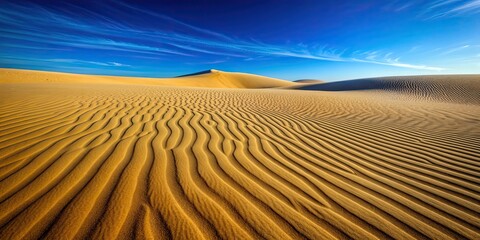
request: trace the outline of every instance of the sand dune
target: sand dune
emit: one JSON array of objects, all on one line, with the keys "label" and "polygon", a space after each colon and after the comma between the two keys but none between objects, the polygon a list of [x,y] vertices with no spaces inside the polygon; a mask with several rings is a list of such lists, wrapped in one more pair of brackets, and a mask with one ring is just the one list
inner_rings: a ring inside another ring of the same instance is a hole
[{"label": "sand dune", "polygon": [[322,80],[310,79],[299,79],[301,80],[296,80],[293,82],[300,83],[310,83],[308,84],[314,83],[321,84],[319,83],[324,83],[326,82]]},{"label": "sand dune", "polygon": [[421,98],[429,100],[436,100],[449,101],[463,103],[471,103],[478,104],[480,101],[480,75],[451,75],[433,76],[417,76],[395,77],[376,78],[352,80],[324,83],[313,83],[301,85],[293,85],[284,88],[307,90],[334,91],[357,91],[374,90],[387,91],[391,93],[398,93],[406,95],[411,95],[415,98]]},{"label": "sand dune", "polygon": [[295,83],[283,80],[266,77],[257,75],[242,73],[224,72],[216,70],[210,70],[186,76],[182,76],[175,78],[147,78],[125,77],[120,77],[93,75],[86,75],[63,73],[46,72],[26,70],[10,69],[0,69],[0,83],[66,83],[71,84],[75,83],[88,84],[113,84],[144,85],[167,86],[197,87],[220,88],[263,88],[282,87],[295,85]]},{"label": "sand dune", "polygon": [[[396,79],[394,89],[382,85],[376,90],[345,89],[330,82],[302,89],[319,89],[330,84],[328,91],[309,91],[277,89],[215,89],[206,87],[277,87],[294,83],[242,74],[211,72],[198,75],[176,78],[178,86],[157,86],[160,80],[89,76],[27,71],[0,70],[0,239],[166,239],[390,239],[480,239],[480,109],[477,80],[466,77],[420,82]],[[201,88],[190,88],[195,78]],[[433,97],[421,95],[423,90]]]}]

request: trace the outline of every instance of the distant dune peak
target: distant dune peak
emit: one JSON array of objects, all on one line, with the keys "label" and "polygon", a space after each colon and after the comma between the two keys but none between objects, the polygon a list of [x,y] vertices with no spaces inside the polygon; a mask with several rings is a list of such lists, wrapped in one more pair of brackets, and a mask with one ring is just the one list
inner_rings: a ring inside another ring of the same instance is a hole
[{"label": "distant dune peak", "polygon": [[185,77],[199,75],[211,73],[214,73],[221,72],[221,71],[214,69],[210,69],[206,70],[193,73],[177,76],[178,77]]},{"label": "distant dune peak", "polygon": [[297,80],[293,81],[293,82],[300,83],[325,83],[325,81],[316,79],[301,79]]}]

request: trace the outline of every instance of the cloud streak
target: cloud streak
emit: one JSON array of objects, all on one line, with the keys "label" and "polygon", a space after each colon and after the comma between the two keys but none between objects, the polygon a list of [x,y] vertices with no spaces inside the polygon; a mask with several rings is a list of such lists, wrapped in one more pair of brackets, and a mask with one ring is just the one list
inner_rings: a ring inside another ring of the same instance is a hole
[{"label": "cloud streak", "polygon": [[470,47],[470,45],[464,45],[462,46],[453,48],[446,51],[441,54],[442,55],[446,55],[461,51]]},{"label": "cloud streak", "polygon": [[443,0],[441,1],[434,1],[426,5],[425,10],[421,15],[427,20],[434,20],[442,18],[459,16],[466,15],[480,14],[480,0]]},{"label": "cloud streak", "polygon": [[92,61],[76,59],[51,58],[41,59],[25,57],[19,57],[10,55],[6,55],[2,54],[1,56],[0,54],[0,63],[5,62],[14,62],[17,64],[22,62],[34,63],[35,61],[43,63],[43,64],[48,63],[48,64],[69,63],[76,65],[95,65],[109,67],[132,67],[131,65],[112,61],[113,62],[106,62]]},{"label": "cloud streak", "polygon": [[62,63],[72,63],[79,64],[96,65],[110,67],[130,67],[131,65],[115,62],[106,62],[88,61],[76,59],[46,59],[45,61],[49,62]]},{"label": "cloud streak", "polygon": [[[133,18],[138,14],[148,16],[152,22],[158,22],[160,26],[154,27],[135,26],[126,21],[119,21],[104,15],[80,8],[73,11],[50,9],[34,4],[19,4],[7,2],[0,5],[0,50],[11,51],[22,48],[35,48],[42,50],[62,48],[83,49],[121,53],[135,53],[141,56],[174,56],[188,60],[205,56],[253,61],[266,58],[293,58],[334,62],[356,62],[396,67],[434,71],[441,71],[445,68],[400,62],[398,58],[391,60],[392,53],[382,57],[376,52],[363,53],[359,51],[350,52],[325,46],[315,47],[300,44],[294,45],[284,45],[264,43],[253,40],[244,40],[233,38],[217,32],[191,25],[165,15],[139,8],[123,2],[112,2],[105,5],[110,11],[115,12],[121,11]],[[107,67],[129,67],[129,65],[111,61],[101,62],[84,59],[78,59],[58,58],[57,62],[66,63],[88,64]],[[450,11],[457,12],[468,11],[476,8],[480,1],[470,1],[469,4],[460,5]],[[430,7],[435,8],[443,6],[438,3]],[[452,4],[457,1],[452,1],[444,5]],[[49,33],[44,33],[47,28]]]}]

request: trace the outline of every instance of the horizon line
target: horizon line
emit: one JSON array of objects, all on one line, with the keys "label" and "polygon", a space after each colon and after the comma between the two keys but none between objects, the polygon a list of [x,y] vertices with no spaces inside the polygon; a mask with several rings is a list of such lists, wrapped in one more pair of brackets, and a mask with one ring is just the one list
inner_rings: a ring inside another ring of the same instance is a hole
[{"label": "horizon line", "polygon": [[151,76],[129,75],[106,74],[88,73],[84,73],[63,71],[43,70],[26,68],[0,67],[0,69],[16,70],[25,71],[33,71],[51,73],[69,74],[76,75],[83,75],[98,76],[113,77],[136,78],[159,79],[167,79],[183,77],[198,75],[203,74],[210,73],[214,70],[218,72],[250,74],[260,76],[272,78],[292,82],[300,80],[320,80],[328,82],[336,82],[352,80],[369,79],[381,78],[402,77],[428,76],[469,76],[480,75],[480,74],[469,73],[465,73],[437,74],[424,74],[390,75],[383,75],[371,77],[367,77],[353,78],[338,80],[330,81],[322,79],[314,78],[304,78],[292,80],[283,79],[255,73],[248,72],[232,71],[228,71],[211,68],[207,70],[199,71],[168,77],[155,77]]}]

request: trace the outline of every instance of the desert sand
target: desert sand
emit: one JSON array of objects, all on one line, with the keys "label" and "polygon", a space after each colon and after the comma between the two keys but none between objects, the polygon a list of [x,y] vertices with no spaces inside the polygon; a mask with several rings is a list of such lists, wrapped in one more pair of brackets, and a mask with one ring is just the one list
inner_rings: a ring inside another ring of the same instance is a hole
[{"label": "desert sand", "polygon": [[218,239],[480,239],[480,75],[381,78],[333,82],[312,82],[296,83],[254,75],[213,70],[200,74],[168,79],[156,79],[94,76],[7,69],[0,69],[0,239]]}]

